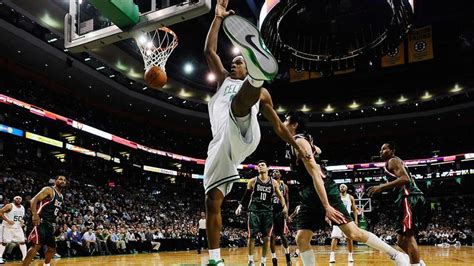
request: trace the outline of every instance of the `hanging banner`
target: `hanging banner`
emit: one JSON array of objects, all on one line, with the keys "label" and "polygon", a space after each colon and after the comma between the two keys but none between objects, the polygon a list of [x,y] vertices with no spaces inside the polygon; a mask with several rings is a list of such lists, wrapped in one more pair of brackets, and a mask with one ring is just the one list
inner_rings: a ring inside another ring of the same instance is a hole
[{"label": "hanging banner", "polygon": [[422,28],[414,29],[408,34],[408,61],[409,63],[422,61],[426,60],[433,59],[433,54],[432,31],[432,25],[426,26]]},{"label": "hanging banner", "polygon": [[405,63],[405,59],[404,42],[401,42],[398,47],[394,49],[394,51],[389,52],[389,53],[381,58],[381,66],[384,67],[389,67],[403,64]]}]

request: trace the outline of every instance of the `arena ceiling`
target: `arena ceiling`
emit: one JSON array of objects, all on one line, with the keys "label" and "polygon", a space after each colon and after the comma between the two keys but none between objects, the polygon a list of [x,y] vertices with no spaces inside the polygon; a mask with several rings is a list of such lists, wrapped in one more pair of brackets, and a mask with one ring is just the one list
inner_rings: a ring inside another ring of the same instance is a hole
[{"label": "arena ceiling", "polygon": [[[418,106],[419,102],[434,101],[444,101],[455,95],[450,91],[462,88],[461,93],[469,92],[474,86],[474,21],[472,17],[472,0],[457,1],[456,5],[437,1],[417,0],[415,27],[428,25],[432,25],[433,33],[434,59],[421,62],[385,68],[375,61],[358,62],[355,72],[297,82],[289,82],[288,74],[283,71],[277,81],[267,85],[271,92],[276,106],[280,112],[293,108],[302,109],[321,117],[338,115],[343,112],[350,113],[411,104]],[[205,37],[213,17],[213,10],[211,13],[170,27],[179,35],[180,43],[169,59],[167,69],[170,83],[160,92],[145,88],[139,73],[143,63],[136,47],[131,41],[123,41],[90,54],[80,54],[70,55],[65,51],[65,57],[71,58],[68,64],[74,64],[75,60],[94,68],[105,64],[108,68],[101,75],[119,82],[132,91],[150,99],[150,107],[157,100],[167,105],[175,105],[187,112],[206,112],[205,104],[216,86],[206,80],[208,70],[202,52]],[[59,40],[49,44],[61,49],[63,32],[63,18],[67,11],[68,1],[62,0],[42,0],[36,1],[18,0],[3,2],[50,31],[42,33],[42,37],[51,40],[57,37]],[[240,15],[256,22],[259,8],[263,4],[264,0],[230,0],[230,7]],[[233,56],[231,45],[222,32],[218,49],[224,64],[228,66]],[[107,97],[114,88],[106,88],[102,86],[87,85],[88,78],[80,78],[85,86],[84,91],[94,91],[92,95]],[[121,78],[114,74],[119,72],[114,63],[117,57],[121,58],[123,63],[136,69],[135,76],[124,72]],[[194,64],[194,73],[187,75],[183,73],[183,66],[187,63]],[[89,86],[103,88],[104,91],[90,90]],[[375,104],[380,98],[384,104]],[[335,109],[327,112],[328,105]],[[402,107],[400,112],[407,112]],[[68,82],[66,75],[63,81]]]}]

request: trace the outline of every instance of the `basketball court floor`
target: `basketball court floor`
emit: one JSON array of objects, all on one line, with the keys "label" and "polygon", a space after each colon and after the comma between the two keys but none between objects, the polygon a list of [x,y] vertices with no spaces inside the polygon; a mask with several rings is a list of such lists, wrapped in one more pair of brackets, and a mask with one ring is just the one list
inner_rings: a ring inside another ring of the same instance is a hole
[{"label": "basketball court floor", "polygon": [[[199,255],[194,251],[172,252],[167,252],[148,254],[122,255],[110,256],[67,258],[52,261],[50,265],[79,266],[93,266],[97,265],[110,266],[129,265],[142,266],[199,265],[206,265],[208,259],[206,251]],[[336,263],[332,264],[328,263],[329,257],[329,246],[318,246],[313,248],[315,252],[317,265],[328,265],[332,266],[343,265],[357,265],[370,266],[395,265],[386,255],[367,247],[356,247],[354,250],[355,263],[348,263],[345,247],[340,247],[336,254]],[[462,247],[458,248],[452,247],[447,248],[428,246],[422,246],[420,249],[420,255],[427,265],[432,266],[437,265],[442,266],[473,265],[474,261],[474,251],[472,247]],[[247,265],[247,248],[237,248],[235,249],[222,249],[222,254],[225,259],[226,265],[233,265],[240,266]],[[281,250],[278,250],[279,265],[285,265],[285,260],[284,255]],[[299,258],[292,258],[293,266],[301,266],[303,265]],[[43,266],[42,261],[36,260],[30,265],[35,266]],[[20,265],[19,261],[18,263],[8,263],[5,265]],[[271,260],[267,259],[267,265],[271,265]],[[260,254],[256,254],[256,258],[260,259]],[[294,250],[293,246],[290,250]]]}]

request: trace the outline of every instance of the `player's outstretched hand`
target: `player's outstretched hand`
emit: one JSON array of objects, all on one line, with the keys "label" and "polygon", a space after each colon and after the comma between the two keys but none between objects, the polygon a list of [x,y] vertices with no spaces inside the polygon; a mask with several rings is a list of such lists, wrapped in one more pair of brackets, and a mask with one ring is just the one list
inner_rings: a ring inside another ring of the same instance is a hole
[{"label": "player's outstretched hand", "polygon": [[344,223],[344,218],[343,214],[335,209],[331,206],[328,206],[326,209],[326,217],[337,224],[341,224]]},{"label": "player's outstretched hand", "polygon": [[33,224],[34,226],[38,226],[40,223],[40,218],[38,214],[33,214],[32,219]]},{"label": "player's outstretched hand", "polygon": [[215,10],[215,14],[216,16],[224,18],[225,17],[232,14],[234,14],[236,13],[232,10],[227,11],[228,0],[218,0],[216,6]]},{"label": "player's outstretched hand", "polygon": [[379,187],[381,186],[371,186],[373,187],[369,187],[367,191],[367,195],[370,197],[371,197],[375,194],[379,193],[383,190]]},{"label": "player's outstretched hand", "polygon": [[238,208],[236,209],[235,213],[238,217],[241,213],[242,207],[243,206],[239,204]]},{"label": "player's outstretched hand", "polygon": [[10,220],[8,220],[7,223],[12,226],[14,225],[14,222]]}]

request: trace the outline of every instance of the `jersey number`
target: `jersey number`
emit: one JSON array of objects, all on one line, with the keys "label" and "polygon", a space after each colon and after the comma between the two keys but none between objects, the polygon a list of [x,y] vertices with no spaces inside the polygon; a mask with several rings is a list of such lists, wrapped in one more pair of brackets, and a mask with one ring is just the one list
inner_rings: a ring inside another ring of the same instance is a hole
[{"label": "jersey number", "polygon": [[59,211],[59,208],[55,208],[54,212],[54,216],[57,216]]},{"label": "jersey number", "polygon": [[264,201],[265,201],[267,196],[266,193],[261,193],[260,195],[260,199]]},{"label": "jersey number", "polygon": [[13,221],[14,222],[20,222],[22,220],[22,216],[14,216]]}]

